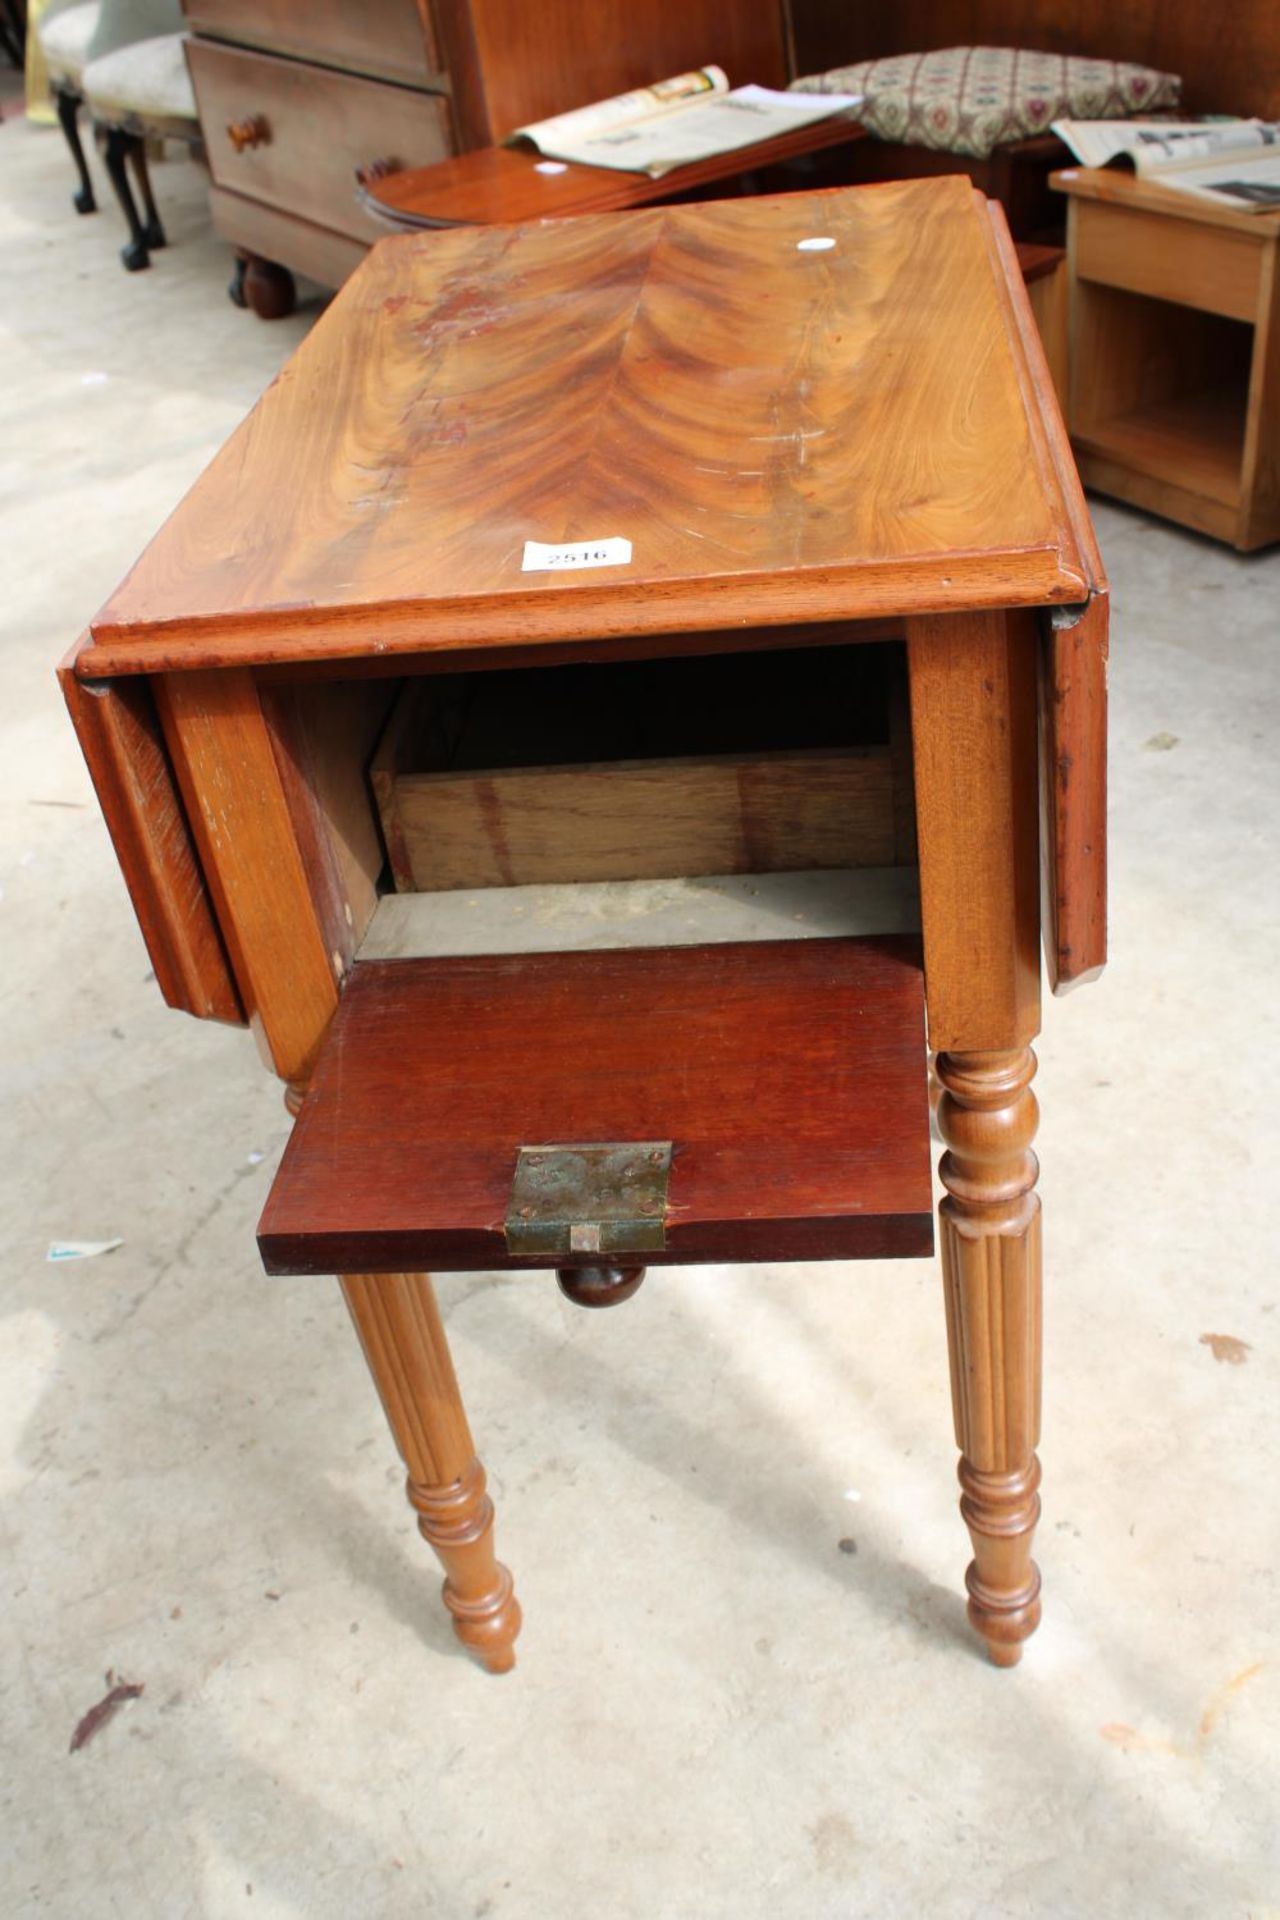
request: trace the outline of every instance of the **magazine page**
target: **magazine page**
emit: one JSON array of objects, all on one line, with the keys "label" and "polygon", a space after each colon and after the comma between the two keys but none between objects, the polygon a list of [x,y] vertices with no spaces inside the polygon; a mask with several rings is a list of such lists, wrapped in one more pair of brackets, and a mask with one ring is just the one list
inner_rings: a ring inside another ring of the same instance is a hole
[{"label": "magazine page", "polygon": [[1074,121],[1065,119],[1051,123],[1051,130],[1067,145],[1082,165],[1101,168],[1126,158],[1143,174],[1182,158],[1195,159],[1258,144],[1253,132],[1264,123],[1246,120],[1207,124],[1202,122]]},{"label": "magazine page", "polygon": [[1206,131],[1231,138],[1197,144],[1189,141],[1176,144],[1170,153],[1161,155],[1147,176],[1175,190],[1188,192],[1241,211],[1266,212],[1280,207],[1280,124],[1255,120],[1228,127],[1216,127]]},{"label": "magazine page", "polygon": [[528,142],[542,152],[561,158],[574,158],[561,150],[566,144],[572,146],[601,132],[681,109],[701,95],[728,93],[728,76],[718,66],[706,66],[518,129],[510,135],[507,144]]},{"label": "magazine page", "polygon": [[746,86],[682,104],[678,111],[664,112],[604,128],[583,138],[549,144],[540,139],[540,150],[561,160],[660,177],[669,171],[775,138],[804,126],[851,112],[861,104],[862,95],[784,93],[756,86]]},{"label": "magazine page", "polygon": [[1057,122],[1053,129],[1084,164],[1097,167],[1131,164],[1142,178],[1175,191],[1188,193],[1243,211],[1266,212],[1280,208],[1280,124],[1256,120],[1203,124],[1099,122]]},{"label": "magazine page", "polygon": [[1238,150],[1222,155],[1213,163],[1180,164],[1156,170],[1147,177],[1165,187],[1195,195],[1244,212],[1266,213],[1280,209],[1280,145],[1279,141],[1268,150]]}]

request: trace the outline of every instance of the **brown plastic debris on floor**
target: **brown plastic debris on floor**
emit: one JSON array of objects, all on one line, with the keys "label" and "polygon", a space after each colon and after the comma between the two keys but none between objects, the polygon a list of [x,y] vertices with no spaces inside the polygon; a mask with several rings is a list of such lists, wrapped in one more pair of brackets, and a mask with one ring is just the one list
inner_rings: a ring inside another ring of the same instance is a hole
[{"label": "brown plastic debris on floor", "polygon": [[108,1690],[104,1697],[86,1712],[76,1726],[70,1741],[69,1752],[75,1753],[85,1746],[115,1714],[121,1705],[141,1696],[144,1690],[144,1684],[115,1681],[113,1672],[109,1669],[104,1677]]},{"label": "brown plastic debris on floor", "polygon": [[1248,1343],[1233,1336],[1206,1332],[1200,1336],[1200,1344],[1210,1347],[1216,1361],[1236,1365],[1244,1363],[1251,1348]]}]

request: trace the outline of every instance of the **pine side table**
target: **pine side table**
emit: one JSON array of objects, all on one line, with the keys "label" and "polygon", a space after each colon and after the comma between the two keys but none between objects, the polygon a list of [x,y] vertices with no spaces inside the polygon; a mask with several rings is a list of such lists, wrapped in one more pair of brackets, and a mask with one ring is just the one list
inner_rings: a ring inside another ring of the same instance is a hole
[{"label": "pine side table", "polygon": [[297,1117],[258,1231],[268,1272],[339,1274],[462,1640],[494,1671],[511,1666],[519,1617],[427,1270],[548,1270],[584,1305],[625,1300],[655,1263],[923,1257],[932,1251],[926,1037],[941,1090],[941,1245],[972,1621],[998,1663],[1012,1665],[1040,1616],[1032,1537],[1039,1510],[1040,1240],[1031,1044],[1039,1028],[1041,931],[1053,986],[1089,978],[1104,962],[1106,585],[1003,218],[959,179],[945,179],[394,238],[379,243],[92,624],[61,678],[164,995],[175,1008],[252,1025]]},{"label": "pine side table", "polygon": [[1068,197],[1069,425],[1082,479],[1090,487],[1250,552],[1280,537],[1280,214],[1240,211],[1110,170],[1076,168],[1057,172],[1050,183]]}]

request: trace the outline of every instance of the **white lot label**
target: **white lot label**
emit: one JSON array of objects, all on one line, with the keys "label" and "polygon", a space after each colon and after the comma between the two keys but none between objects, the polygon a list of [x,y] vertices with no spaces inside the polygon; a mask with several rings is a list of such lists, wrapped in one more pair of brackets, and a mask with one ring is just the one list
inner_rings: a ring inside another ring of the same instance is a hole
[{"label": "white lot label", "polygon": [[615,537],[601,540],[552,545],[530,540],[525,542],[521,571],[554,571],[625,565],[630,564],[632,557],[632,543],[625,538]]}]

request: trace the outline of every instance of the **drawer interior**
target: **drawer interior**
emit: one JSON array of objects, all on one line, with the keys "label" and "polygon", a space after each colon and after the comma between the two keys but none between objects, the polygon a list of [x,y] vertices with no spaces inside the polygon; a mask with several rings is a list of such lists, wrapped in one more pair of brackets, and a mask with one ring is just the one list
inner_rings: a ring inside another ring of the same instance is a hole
[{"label": "drawer interior", "polygon": [[919,928],[910,742],[902,645],[890,642],[780,646],[700,657],[354,679],[279,677],[261,690],[299,840],[336,969],[344,975],[355,961],[901,933]]},{"label": "drawer interior", "polygon": [[394,886],[404,892],[892,866],[912,858],[909,762],[899,659],[891,646],[861,646],[504,671],[416,680],[405,687],[371,766],[371,778]]},{"label": "drawer interior", "polygon": [[[353,681],[281,679],[264,688],[279,765],[344,989],[259,1228],[268,1271],[331,1272],[591,1266],[603,1256],[645,1263],[923,1256],[932,1248],[923,986],[900,645],[770,647],[754,653]],[[527,1167],[610,1164],[643,1151],[663,1167],[661,1194],[621,1219],[609,1208],[638,1190],[585,1185],[549,1240],[529,1241],[520,1183]]]}]

